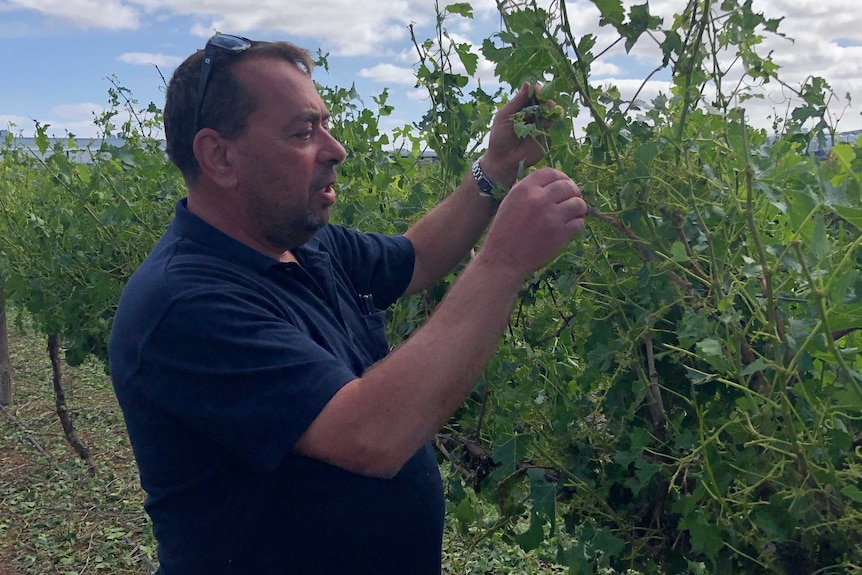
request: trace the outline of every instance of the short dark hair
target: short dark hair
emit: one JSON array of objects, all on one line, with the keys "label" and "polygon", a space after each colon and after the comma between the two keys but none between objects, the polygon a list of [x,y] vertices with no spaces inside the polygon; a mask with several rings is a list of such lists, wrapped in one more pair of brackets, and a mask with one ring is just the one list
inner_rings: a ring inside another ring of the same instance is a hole
[{"label": "short dark hair", "polygon": [[[231,54],[219,49],[214,53],[208,86],[202,106],[198,130],[205,127],[212,128],[228,139],[236,138],[244,132],[249,115],[256,110],[258,104],[253,96],[233,75],[232,68],[238,61],[257,58],[271,58],[289,61],[310,75],[313,68],[313,62],[308,51],[289,42],[270,42],[252,41],[252,47],[239,54]],[[205,50],[198,50],[179,65],[173,74],[167,88],[163,117],[168,157],[180,170],[186,180],[195,181],[199,173],[200,168],[193,152],[193,142],[196,134],[194,124],[201,70]]]}]

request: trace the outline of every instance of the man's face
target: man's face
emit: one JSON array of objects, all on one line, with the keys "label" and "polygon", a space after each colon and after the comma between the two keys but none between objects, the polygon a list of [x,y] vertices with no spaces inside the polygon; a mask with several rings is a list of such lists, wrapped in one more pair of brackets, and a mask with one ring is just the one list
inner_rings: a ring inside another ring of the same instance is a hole
[{"label": "man's face", "polygon": [[245,132],[233,142],[239,193],[257,240],[277,253],[298,247],[306,242],[329,221],[329,208],[337,200],[333,185],[336,179],[335,166],[345,159],[346,151],[328,132],[329,114],[310,77],[297,67],[286,61],[266,58],[241,62],[234,69],[235,76],[257,98],[258,108],[249,116]]}]

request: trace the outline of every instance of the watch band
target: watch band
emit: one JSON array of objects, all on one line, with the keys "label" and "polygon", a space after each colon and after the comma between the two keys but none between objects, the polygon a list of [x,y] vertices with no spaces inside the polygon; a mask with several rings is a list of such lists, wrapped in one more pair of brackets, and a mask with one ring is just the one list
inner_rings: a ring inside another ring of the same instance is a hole
[{"label": "watch band", "polygon": [[481,167],[479,158],[472,164],[471,173],[475,180],[480,190],[479,194],[484,197],[490,197],[499,201],[503,199],[508,192],[506,188],[500,185],[495,184],[486,176]]}]

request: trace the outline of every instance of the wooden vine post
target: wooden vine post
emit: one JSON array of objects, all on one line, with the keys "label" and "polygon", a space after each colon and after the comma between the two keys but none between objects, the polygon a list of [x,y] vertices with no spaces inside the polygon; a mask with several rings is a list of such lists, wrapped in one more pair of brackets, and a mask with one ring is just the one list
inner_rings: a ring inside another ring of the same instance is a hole
[{"label": "wooden vine post", "polygon": [[54,392],[55,396],[56,411],[61,422],[66,437],[69,443],[78,455],[86,464],[91,475],[95,475],[96,471],[89,450],[78,438],[71,419],[71,413],[66,404],[65,392],[62,386],[62,370],[61,366],[59,338],[56,334],[48,335],[47,345],[52,367]]},{"label": "wooden vine post", "polygon": [[4,288],[0,282],[0,405],[5,406],[11,405],[13,400],[12,377],[9,352],[9,344],[6,314]]}]

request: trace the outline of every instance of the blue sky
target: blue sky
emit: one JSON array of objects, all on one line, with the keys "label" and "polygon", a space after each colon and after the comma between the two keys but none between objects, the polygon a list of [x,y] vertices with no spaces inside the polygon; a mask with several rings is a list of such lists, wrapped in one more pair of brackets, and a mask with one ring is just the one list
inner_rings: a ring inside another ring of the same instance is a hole
[{"label": "blue sky", "polygon": [[[307,48],[330,53],[330,74],[319,71],[314,75],[322,84],[344,86],[354,83],[367,103],[386,86],[397,111],[389,123],[396,125],[417,120],[426,105],[413,83],[412,69],[417,59],[409,37],[408,25],[414,23],[420,41],[433,36],[434,0],[377,0],[365,3],[354,0],[318,0],[303,3],[292,0],[257,0],[226,2],[219,0],[0,0],[0,129],[14,122],[13,130],[30,136],[34,120],[51,124],[54,134],[96,135],[92,112],[106,106],[109,77],[114,76],[143,103],[163,104],[162,80],[153,63],[168,77],[180,60],[205,44],[214,29],[258,39],[288,39]],[[763,49],[774,50],[785,80],[793,86],[812,74],[825,76],[840,97],[832,111],[842,130],[862,129],[862,14],[858,0],[755,0],[755,7],[771,17],[786,16],[780,29],[795,40],[769,39]],[[624,94],[633,92],[656,62],[656,49],[647,42],[640,42],[629,56],[620,50],[613,51],[597,64],[595,81],[618,84]],[[451,18],[448,30],[460,40],[478,44],[500,27],[493,0],[475,0],[475,19]],[[598,28],[598,12],[588,0],[567,0],[576,36],[591,32],[599,34],[599,47],[613,39],[612,31]],[[788,93],[772,85],[764,101],[747,104],[753,122],[766,126],[772,113],[786,111]],[[683,0],[651,0],[651,11],[668,18],[683,6]],[[649,83],[641,99],[647,99],[665,87],[660,80]],[[494,82],[491,65],[479,64],[484,83]],[[853,98],[849,109],[843,99],[848,92]],[[644,2],[624,0],[625,5]]]}]

